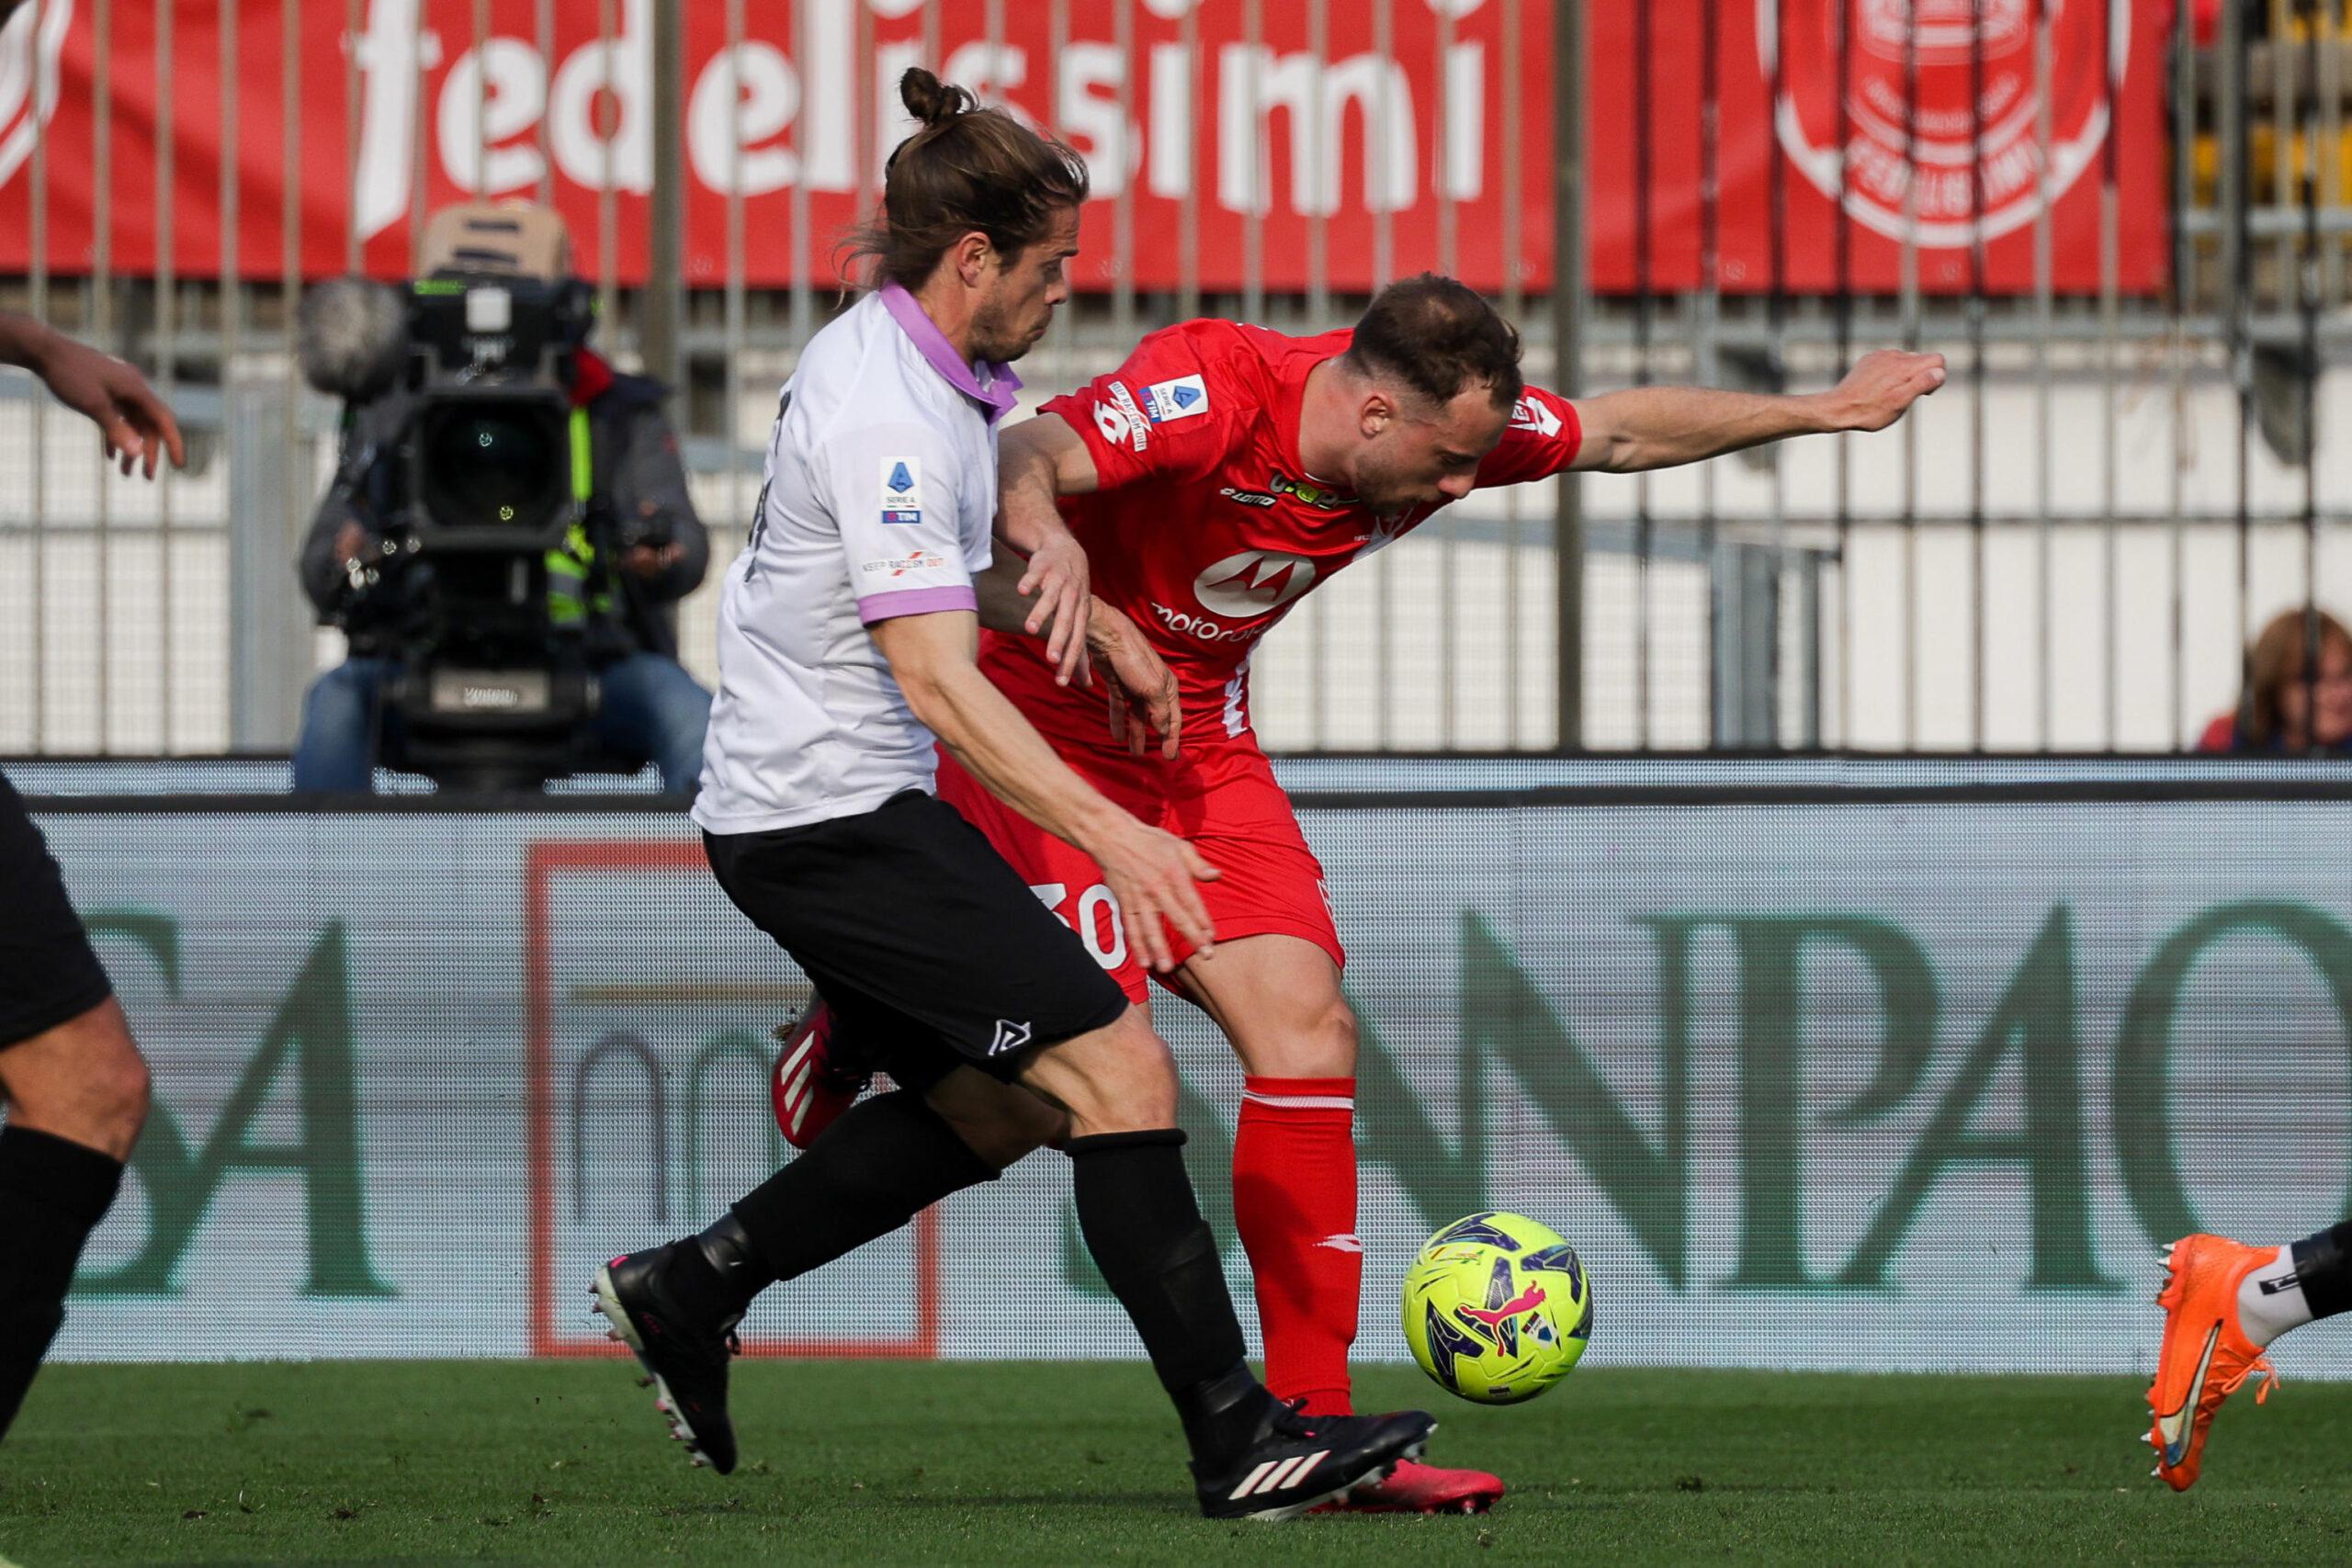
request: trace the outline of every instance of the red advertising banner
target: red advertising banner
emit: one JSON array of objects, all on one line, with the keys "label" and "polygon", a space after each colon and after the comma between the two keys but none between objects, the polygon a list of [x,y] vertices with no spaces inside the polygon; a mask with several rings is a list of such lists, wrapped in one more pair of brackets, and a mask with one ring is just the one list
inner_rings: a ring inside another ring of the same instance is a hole
[{"label": "red advertising banner", "polygon": [[[2174,17],[2166,0],[1616,0],[1592,6],[1589,93],[1590,268],[1596,292],[1680,291],[1702,285],[1706,237],[1703,51],[1712,11],[1719,129],[1715,237],[1723,288],[1760,293],[1774,287],[1773,166],[1777,162],[1784,226],[1780,286],[1793,293],[1893,293],[1901,287],[1903,235],[1916,232],[1919,285],[1928,294],[2017,294],[2033,289],[2036,221],[2047,210],[2055,289],[2086,294],[2100,287],[2102,187],[2116,191],[2119,288],[2142,294],[2164,288],[2169,273],[2165,74]],[[2037,70],[2036,31],[2048,28],[2048,72]],[[1850,240],[1841,272],[1838,231],[1842,206]],[[1636,213],[1647,185],[1646,245]]]},{"label": "red advertising banner", "polygon": [[[908,129],[889,85],[934,36],[940,73],[1066,139],[1088,159],[1094,184],[1076,274],[1082,288],[1114,288],[1121,271],[1114,216],[1123,185],[1133,201],[1135,286],[1240,288],[1253,265],[1267,289],[1354,288],[1445,262],[1479,288],[1546,288],[1552,273],[1551,0],[1069,0],[1067,6],[913,0],[797,0],[745,6],[747,36],[730,50],[719,4],[684,6],[684,257],[689,285],[713,287],[727,276],[728,193],[741,192],[746,282],[833,281],[838,238],[875,199],[881,160]],[[612,192],[614,265],[625,283],[646,275],[652,179],[652,0],[557,0],[551,48],[538,44],[537,0],[491,0],[478,41],[475,0],[363,0],[353,34],[345,0],[172,0],[112,7],[109,38],[96,38],[90,0],[23,6],[0,35],[0,272],[29,267],[37,198],[52,271],[151,274],[165,231],[179,276],[275,278],[285,270],[289,178],[301,273],[341,273],[354,238],[365,270],[395,276],[408,267],[414,215],[477,194],[530,196],[545,183],[571,226],[582,272],[598,275],[602,193]],[[1637,0],[1598,0],[1591,18],[1590,258],[1597,290],[1680,289],[1701,284],[1701,39],[1712,10],[1719,105],[1719,280],[1732,291],[1771,288],[1771,162],[1782,161],[1788,289],[1893,289],[1915,141],[1922,286],[1941,292],[1972,286],[1971,81],[1983,79],[1986,288],[2030,288],[2033,212],[2049,197],[2062,289],[2096,287],[2100,181],[2118,185],[2124,288],[2152,289],[2164,279],[2163,6],[2068,0],[1650,0],[1649,59],[1636,59]],[[1841,178],[1854,239],[1849,279],[1833,263]],[[2046,96],[2054,118],[2051,169],[2041,177],[2033,130]],[[2046,17],[2055,62],[2047,84],[2033,75],[2032,32]],[[172,190],[158,189],[158,132],[172,140]],[[1647,67],[1646,138],[1636,134],[1635,71]],[[1636,187],[1646,174],[1648,237],[1636,243]],[[1917,94],[1904,40],[1917,22]],[[102,74],[108,144],[98,158]],[[234,247],[221,230],[233,186]],[[1851,47],[1835,45],[1843,2]]]}]

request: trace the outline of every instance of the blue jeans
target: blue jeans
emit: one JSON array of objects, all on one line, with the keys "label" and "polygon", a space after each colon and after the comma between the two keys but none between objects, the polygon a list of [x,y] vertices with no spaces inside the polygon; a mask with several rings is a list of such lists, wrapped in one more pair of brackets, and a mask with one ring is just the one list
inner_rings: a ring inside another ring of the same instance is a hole
[{"label": "blue jeans", "polygon": [[[602,701],[589,731],[597,745],[615,755],[654,761],[668,793],[690,795],[697,784],[711,697],[674,659],[638,652],[597,670]],[[363,793],[369,791],[381,738],[388,764],[397,765],[401,753],[397,718],[380,709],[382,683],[400,668],[395,661],[378,658],[354,658],[318,677],[306,695],[301,730],[292,762],[294,790]]]}]

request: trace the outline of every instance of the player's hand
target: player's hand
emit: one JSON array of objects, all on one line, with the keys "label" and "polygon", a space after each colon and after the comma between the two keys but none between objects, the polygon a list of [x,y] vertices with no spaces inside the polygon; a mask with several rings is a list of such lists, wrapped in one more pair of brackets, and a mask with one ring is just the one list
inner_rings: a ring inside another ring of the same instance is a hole
[{"label": "player's hand", "polygon": [[1172,671],[1124,614],[1098,600],[1091,603],[1087,637],[1092,662],[1103,670],[1111,737],[1136,756],[1145,755],[1154,731],[1162,736],[1161,755],[1172,762],[1179,755],[1182,719],[1178,685]]},{"label": "player's hand", "polygon": [[1122,926],[1143,961],[1155,972],[1166,973],[1176,965],[1166,931],[1170,925],[1200,953],[1214,952],[1214,927],[1196,885],[1221,875],[1189,842],[1128,817],[1108,841],[1086,846],[1096,860],[1120,912]]},{"label": "player's hand", "polygon": [[1035,603],[1024,624],[1028,636],[1046,636],[1046,658],[1057,669],[1057,684],[1066,686],[1075,680],[1086,684],[1091,571],[1086,553],[1068,529],[1057,526],[1032,554],[1016,591],[1025,599],[1035,595]]},{"label": "player's hand", "polygon": [[122,361],[60,333],[51,333],[33,368],[60,401],[91,418],[98,425],[107,458],[117,461],[126,477],[143,462],[145,476],[153,479],[160,458],[166,454],[174,467],[186,468],[184,438],[169,408],[135,369]]},{"label": "player's hand", "polygon": [[1866,432],[1883,430],[1895,422],[1917,400],[1935,391],[1947,378],[1946,358],[1942,354],[1879,349],[1863,356],[1830,394],[1836,412],[1833,428]]}]

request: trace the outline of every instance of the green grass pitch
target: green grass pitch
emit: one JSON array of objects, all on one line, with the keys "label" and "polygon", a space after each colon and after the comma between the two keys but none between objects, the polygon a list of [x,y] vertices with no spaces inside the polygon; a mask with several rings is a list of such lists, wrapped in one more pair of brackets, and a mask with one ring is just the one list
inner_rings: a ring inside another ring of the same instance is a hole
[{"label": "green grass pitch", "polygon": [[726,1480],[689,1469],[622,1363],[356,1363],[49,1368],[0,1456],[0,1554],[25,1567],[113,1562],[974,1563],[1206,1563],[1859,1562],[2327,1562],[2352,1556],[2352,1385],[2295,1384],[2257,1410],[2249,1390],[2224,1409],[2199,1487],[2178,1497],[2150,1478],[2137,1382],[2117,1379],[1874,1377],[1588,1369],[1532,1406],[1488,1411],[1448,1399],[1408,1369],[1361,1375],[1364,1403],[1426,1404],[1443,1421],[1432,1457],[1498,1469],[1513,1493],[1487,1518],[1313,1518],[1282,1526],[1208,1524],[1193,1516],[1171,1419],[1143,1366],[752,1362],[737,1371],[744,1467]]}]

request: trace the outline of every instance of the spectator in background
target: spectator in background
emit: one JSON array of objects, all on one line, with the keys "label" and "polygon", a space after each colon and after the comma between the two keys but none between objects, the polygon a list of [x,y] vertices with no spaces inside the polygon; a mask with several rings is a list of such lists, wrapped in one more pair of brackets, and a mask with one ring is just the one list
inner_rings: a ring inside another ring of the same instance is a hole
[{"label": "spectator in background", "polygon": [[2282,613],[2267,624],[2248,652],[2245,690],[2235,711],[2214,718],[2197,747],[2204,752],[2299,752],[2313,750],[2352,753],[2352,633],[2338,618],[2324,611],[2310,612],[2316,623],[2318,659],[2315,671],[2307,670],[2307,656],[2312,638],[2303,609]]}]

